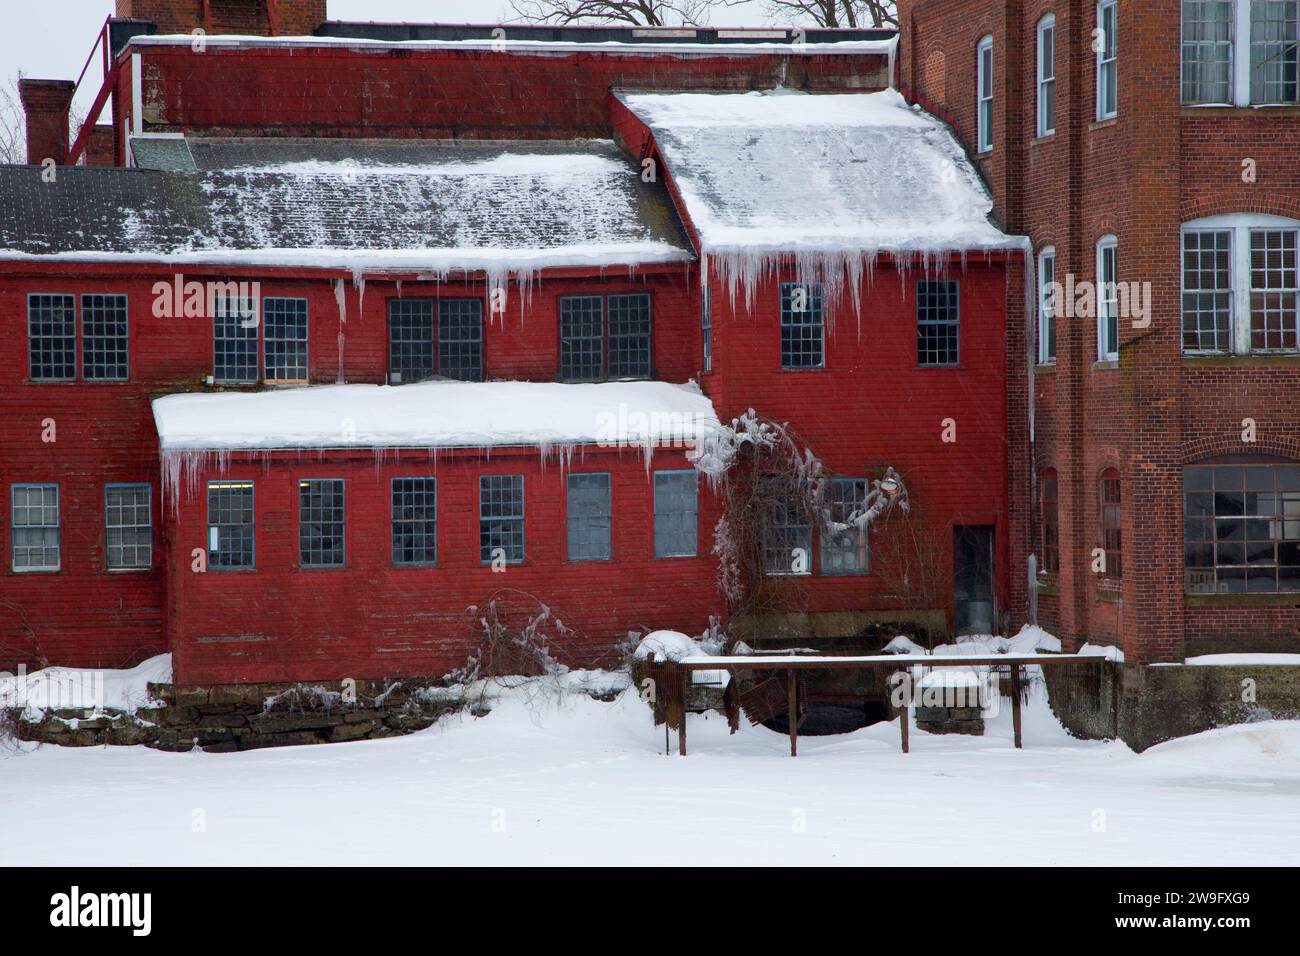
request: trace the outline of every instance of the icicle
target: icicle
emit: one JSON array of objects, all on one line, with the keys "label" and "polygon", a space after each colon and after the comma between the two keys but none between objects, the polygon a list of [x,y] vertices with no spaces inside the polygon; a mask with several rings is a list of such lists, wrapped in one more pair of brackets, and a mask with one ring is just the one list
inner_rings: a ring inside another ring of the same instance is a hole
[{"label": "icicle", "polygon": [[364,300],[366,285],[366,280],[363,271],[360,267],[354,267],[352,271],[352,280],[354,288],[357,288],[359,293],[359,316],[364,316]]},{"label": "icicle", "polygon": [[343,280],[337,278],[334,282],[335,297],[339,313],[339,329],[337,338],[338,348],[338,363],[337,384],[343,384],[345,380],[344,369],[346,310],[345,289]]}]

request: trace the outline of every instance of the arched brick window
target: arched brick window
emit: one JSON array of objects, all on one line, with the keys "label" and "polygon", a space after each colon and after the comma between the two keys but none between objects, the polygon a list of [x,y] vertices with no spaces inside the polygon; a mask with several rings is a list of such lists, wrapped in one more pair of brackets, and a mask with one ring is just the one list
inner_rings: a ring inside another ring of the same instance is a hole
[{"label": "arched brick window", "polygon": [[1121,484],[1119,471],[1112,468],[1103,471],[1100,477],[1098,491],[1099,517],[1099,543],[1105,554],[1104,577],[1117,579],[1122,577],[1121,534]]},{"label": "arched brick window", "polygon": [[1041,542],[1041,559],[1040,572],[1055,575],[1059,570],[1059,528],[1057,471],[1053,468],[1047,468],[1040,474],[1039,485]]}]

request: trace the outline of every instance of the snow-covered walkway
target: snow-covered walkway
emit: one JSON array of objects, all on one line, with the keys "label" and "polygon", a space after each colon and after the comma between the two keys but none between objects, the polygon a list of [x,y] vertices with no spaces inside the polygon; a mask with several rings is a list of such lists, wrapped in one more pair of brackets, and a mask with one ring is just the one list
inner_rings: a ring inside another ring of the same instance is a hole
[{"label": "snow-covered walkway", "polygon": [[663,728],[653,728],[646,706],[628,692],[612,705],[578,697],[525,700],[514,690],[485,718],[456,718],[420,734],[387,740],[231,754],[169,754],[138,748],[0,750],[0,865],[25,864],[749,864],[787,863],[970,866],[1009,864],[1300,864],[1300,722],[1277,722],[1223,729],[1133,755],[1123,744],[1074,741],[1062,732],[1040,699],[1026,709],[1025,750],[1011,748],[1008,709],[992,721],[985,739],[913,735],[911,755],[899,753],[897,724],[884,724],[841,737],[801,738],[799,758],[789,759],[787,737],[757,727],[729,737],[723,719],[692,717],[689,757],[663,756]]}]

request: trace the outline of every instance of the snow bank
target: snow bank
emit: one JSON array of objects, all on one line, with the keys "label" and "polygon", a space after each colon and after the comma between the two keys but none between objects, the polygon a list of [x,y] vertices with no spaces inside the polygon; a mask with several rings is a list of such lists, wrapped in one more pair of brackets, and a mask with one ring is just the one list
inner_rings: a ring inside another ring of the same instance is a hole
[{"label": "snow bank", "polygon": [[1075,652],[1082,657],[1102,657],[1109,661],[1124,662],[1124,653],[1120,648],[1109,645],[1099,645],[1086,643]]},{"label": "snow bank", "polygon": [[648,633],[635,648],[634,657],[638,660],[649,660],[653,657],[661,661],[670,661],[679,662],[688,658],[707,656],[698,642],[683,633],[670,630],[659,630]]},{"label": "snow bank", "polygon": [[775,273],[784,257],[793,255],[800,281],[824,283],[832,300],[846,287],[858,309],[861,280],[882,252],[927,265],[956,252],[1026,249],[1026,240],[1005,234],[989,221],[993,203],[963,149],[947,127],[891,90],[867,94],[808,94],[779,90],[738,94],[620,94],[620,100],[651,129],[701,241],[702,253],[720,269],[733,301],[741,288],[750,308],[756,282]]},{"label": "snow bank", "polygon": [[1300,654],[1290,653],[1227,653],[1189,657],[1183,662],[1187,665],[1200,666],[1239,666],[1243,665],[1260,666],[1300,666]]},{"label": "snow bank", "polygon": [[133,668],[116,670],[51,667],[29,673],[22,671],[16,674],[0,673],[0,709],[22,708],[27,717],[36,720],[45,709],[82,709],[95,710],[110,708],[130,713],[140,708],[160,706],[159,702],[150,700],[147,685],[151,683],[170,683],[172,679],[171,654],[162,654],[149,659]]}]

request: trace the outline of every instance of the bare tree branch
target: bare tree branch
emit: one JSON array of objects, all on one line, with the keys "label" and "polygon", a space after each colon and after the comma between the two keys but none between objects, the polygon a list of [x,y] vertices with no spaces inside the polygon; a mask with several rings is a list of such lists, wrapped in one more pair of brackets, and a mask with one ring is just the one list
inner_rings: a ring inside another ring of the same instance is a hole
[{"label": "bare tree branch", "polygon": [[18,79],[21,74],[6,79],[0,87],[0,163],[9,164],[20,164],[26,162],[25,114],[21,104],[18,88]]},{"label": "bare tree branch", "polygon": [[680,25],[697,26],[707,21],[707,15],[715,0],[511,0],[510,5],[516,20],[526,22],[565,25],[587,21],[642,26],[673,26]]},{"label": "bare tree branch", "polygon": [[801,21],[810,20],[817,26],[831,28],[879,28],[897,25],[897,10],[893,0],[766,0],[766,11],[769,18],[775,22],[788,21],[794,18]]}]

